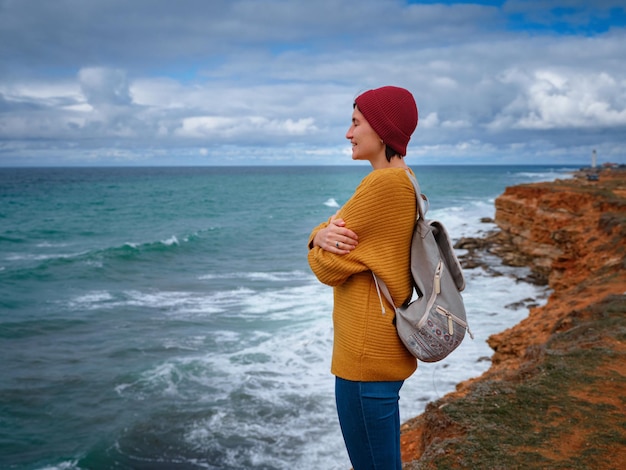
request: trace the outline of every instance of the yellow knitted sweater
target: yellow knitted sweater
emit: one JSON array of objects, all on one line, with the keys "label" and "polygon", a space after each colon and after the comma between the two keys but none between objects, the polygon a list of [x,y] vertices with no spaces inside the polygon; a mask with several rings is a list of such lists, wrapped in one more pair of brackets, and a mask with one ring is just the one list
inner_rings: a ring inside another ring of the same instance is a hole
[{"label": "yellow knitted sweater", "polygon": [[[310,248],[308,255],[310,267],[320,281],[334,287],[334,307],[333,311],[334,339],[331,372],[341,378],[354,381],[394,381],[406,379],[416,370],[417,362],[404,346],[398,336],[394,322],[395,312],[382,295],[386,313],[382,313],[381,304],[372,275],[372,271],[387,284],[394,301],[402,303],[411,297],[412,289],[410,270],[410,249],[412,232],[416,216],[416,201],[414,189],[403,168],[390,168],[371,171],[361,182],[352,196],[340,210],[339,217],[344,219],[347,227],[358,235],[358,245],[351,253],[344,255],[333,254],[318,247]],[[309,247],[318,231],[330,224],[330,219],[314,229],[309,240]]]}]

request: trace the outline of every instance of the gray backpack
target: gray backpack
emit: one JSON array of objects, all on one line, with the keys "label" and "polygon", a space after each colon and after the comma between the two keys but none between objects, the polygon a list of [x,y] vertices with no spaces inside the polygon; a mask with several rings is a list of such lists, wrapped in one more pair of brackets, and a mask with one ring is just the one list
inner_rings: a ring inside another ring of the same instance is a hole
[{"label": "gray backpack", "polygon": [[[474,339],[466,320],[466,313],[461,293],[465,286],[462,269],[445,228],[441,222],[424,218],[429,200],[421,193],[417,180],[407,171],[409,177],[414,187],[417,200],[418,216],[413,233],[411,249],[411,272],[418,298],[396,309],[396,327],[400,338],[409,351],[418,359],[425,362],[436,362],[442,360],[461,344],[466,332]],[[391,305],[395,305],[385,282],[373,273],[381,305],[384,309],[380,291],[384,294]]]}]

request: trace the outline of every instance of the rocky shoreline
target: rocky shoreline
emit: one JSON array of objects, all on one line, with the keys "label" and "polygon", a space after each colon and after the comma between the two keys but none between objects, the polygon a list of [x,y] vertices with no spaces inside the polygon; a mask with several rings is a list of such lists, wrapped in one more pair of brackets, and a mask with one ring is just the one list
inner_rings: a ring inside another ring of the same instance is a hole
[{"label": "rocky shoreline", "polygon": [[482,260],[486,254],[498,255],[509,266],[529,266],[531,274],[525,281],[548,285],[552,291],[545,305],[531,307],[528,317],[517,325],[487,339],[494,352],[490,369],[481,376],[459,384],[455,391],[428,405],[423,414],[402,425],[402,450],[405,469],[483,468],[492,469],[519,468],[618,469],[626,460],[626,355],[626,168],[612,168],[599,170],[581,170],[570,179],[508,187],[495,201],[497,230],[482,238],[460,240],[456,246],[467,251],[461,260],[464,266],[489,268]]}]

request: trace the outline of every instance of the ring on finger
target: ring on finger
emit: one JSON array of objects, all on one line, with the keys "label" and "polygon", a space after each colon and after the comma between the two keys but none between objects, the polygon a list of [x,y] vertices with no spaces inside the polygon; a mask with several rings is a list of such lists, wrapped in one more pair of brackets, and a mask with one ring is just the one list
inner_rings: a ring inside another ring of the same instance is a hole
[{"label": "ring on finger", "polygon": [[339,248],[339,242],[337,240],[336,244],[336,247]]}]

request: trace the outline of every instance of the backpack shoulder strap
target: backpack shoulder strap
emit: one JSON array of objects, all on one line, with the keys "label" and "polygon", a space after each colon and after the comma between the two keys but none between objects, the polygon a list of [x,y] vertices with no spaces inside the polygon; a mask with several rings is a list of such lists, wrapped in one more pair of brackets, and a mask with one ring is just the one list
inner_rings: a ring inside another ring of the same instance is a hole
[{"label": "backpack shoulder strap", "polygon": [[429,208],[429,201],[426,195],[422,194],[418,181],[408,169],[405,171],[414,187],[416,197],[418,212],[416,219],[420,218],[424,219],[427,212]]},{"label": "backpack shoulder strap", "polygon": [[[429,208],[429,199],[421,192],[419,184],[417,180],[407,168],[406,173],[414,188],[415,192],[417,209],[416,222],[420,220],[425,221],[425,215]],[[384,281],[380,279],[372,272],[381,306],[382,314],[386,313],[382,299],[381,292],[395,310],[395,305],[389,290]]]}]

